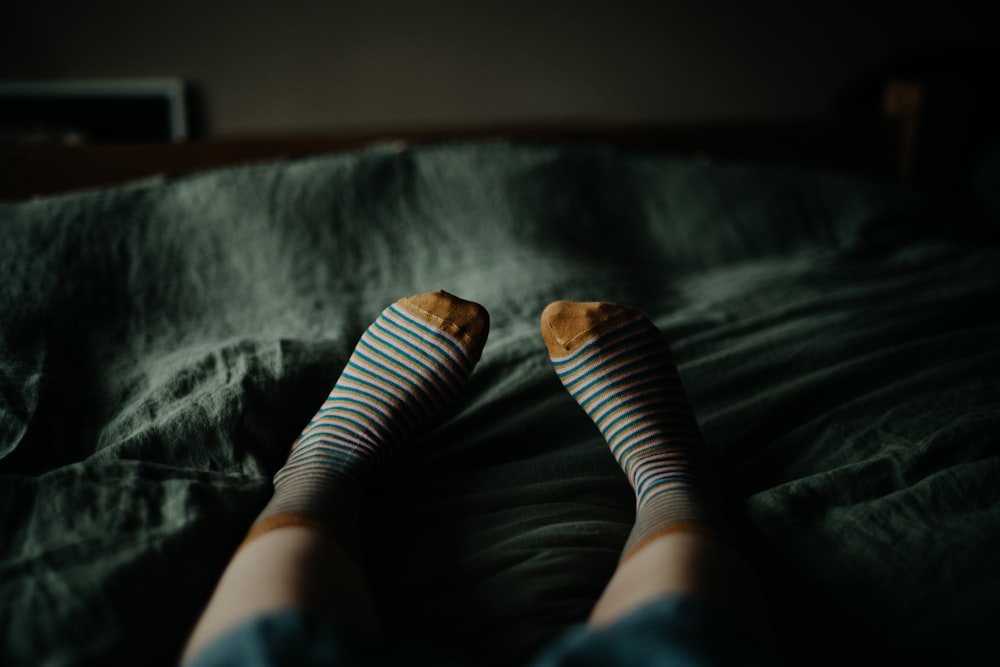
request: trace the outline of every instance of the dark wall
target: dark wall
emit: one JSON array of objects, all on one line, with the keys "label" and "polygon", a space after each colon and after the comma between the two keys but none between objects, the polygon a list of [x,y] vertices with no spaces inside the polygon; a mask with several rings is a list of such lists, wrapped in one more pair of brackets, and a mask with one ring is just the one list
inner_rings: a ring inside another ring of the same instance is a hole
[{"label": "dark wall", "polygon": [[0,6],[0,80],[173,76],[189,77],[202,93],[205,126],[212,135],[363,128],[472,125],[578,119],[643,122],[703,118],[819,115],[854,105],[891,64],[914,55],[986,42],[986,3],[959,2],[925,3],[849,0],[822,4],[800,0],[643,2],[638,0],[557,2],[514,0],[486,3],[469,0],[360,0],[352,2],[315,0],[178,0],[171,2],[135,0],[58,1],[8,0]]}]

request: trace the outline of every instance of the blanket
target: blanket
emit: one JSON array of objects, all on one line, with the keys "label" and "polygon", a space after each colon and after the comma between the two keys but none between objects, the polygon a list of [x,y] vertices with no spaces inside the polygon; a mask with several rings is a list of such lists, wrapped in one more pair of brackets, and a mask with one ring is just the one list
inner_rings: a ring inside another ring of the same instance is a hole
[{"label": "blanket", "polygon": [[828,171],[759,164],[702,164],[671,155],[600,147],[495,142],[411,146],[383,145],[347,152],[228,168],[0,205],[0,664],[38,666],[172,664],[231,553],[270,495],[270,481],[292,441],[329,391],[361,333],[383,308],[402,296],[441,289],[485,305],[493,320],[488,344],[463,396],[446,417],[399,454],[364,500],[365,559],[389,640],[486,663],[516,664],[566,628],[583,621],[613,571],[635,511],[632,492],[595,427],[563,389],[551,369],[537,325],[542,308],[552,300],[616,301],[642,309],[667,336],[721,479],[733,527],[763,583],[782,651],[792,664],[822,664],[868,656],[894,662],[954,664],[1000,658],[992,633],[1000,613],[1000,447],[1000,249],[906,188]]}]

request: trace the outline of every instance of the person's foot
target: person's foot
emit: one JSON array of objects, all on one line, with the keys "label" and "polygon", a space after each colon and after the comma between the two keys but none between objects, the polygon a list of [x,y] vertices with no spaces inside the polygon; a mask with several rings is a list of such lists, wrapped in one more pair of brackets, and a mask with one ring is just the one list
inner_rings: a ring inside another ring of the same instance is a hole
[{"label": "person's foot", "polygon": [[711,484],[708,454],[671,355],[669,344],[655,326],[638,310],[612,303],[559,301],[546,306],[541,318],[541,330],[555,371],[568,391],[597,425],[636,493],[636,522],[623,550],[623,561],[660,535],[679,530],[708,530],[716,523],[715,498],[709,491]]},{"label": "person's foot", "polygon": [[459,394],[480,357],[488,335],[490,317],[484,307],[441,291],[403,298],[384,310],[363,334],[328,398],[293,444],[288,459],[274,477],[274,495],[251,528],[246,541],[271,530],[290,525],[310,526],[323,530],[348,543],[355,541],[357,503],[362,485],[395,448],[431,422]]}]

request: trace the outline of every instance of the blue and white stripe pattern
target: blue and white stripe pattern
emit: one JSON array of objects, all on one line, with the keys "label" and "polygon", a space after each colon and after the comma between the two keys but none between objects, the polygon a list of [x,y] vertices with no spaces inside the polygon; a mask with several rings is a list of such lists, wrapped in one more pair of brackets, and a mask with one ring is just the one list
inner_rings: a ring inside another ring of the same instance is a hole
[{"label": "blue and white stripe pattern", "polygon": [[330,512],[327,506],[335,495],[342,497],[345,490],[358,489],[391,453],[393,449],[423,427],[457,396],[474,367],[481,349],[469,349],[467,344],[407,308],[403,300],[386,308],[362,336],[327,399],[293,444],[287,461],[274,477],[275,493],[262,518],[288,514],[322,517]]},{"label": "blue and white stripe pattern", "polygon": [[565,387],[596,424],[636,493],[637,519],[625,552],[673,525],[705,523],[708,509],[699,499],[706,484],[706,449],[666,341],[654,325],[639,312],[621,306],[620,317],[612,318],[564,356],[551,356],[553,367]]}]

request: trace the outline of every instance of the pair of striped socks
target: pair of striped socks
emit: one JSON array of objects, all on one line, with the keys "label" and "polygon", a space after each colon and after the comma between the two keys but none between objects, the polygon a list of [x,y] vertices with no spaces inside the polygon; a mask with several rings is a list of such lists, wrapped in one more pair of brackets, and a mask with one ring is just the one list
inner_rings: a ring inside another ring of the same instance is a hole
[{"label": "pair of striped socks", "polygon": [[[361,337],[328,398],[294,442],[284,466],[275,475],[273,496],[252,526],[245,542],[282,526],[308,526],[329,533],[353,550],[357,547],[357,516],[362,488],[396,448],[434,422],[458,396],[479,359],[488,336],[489,316],[483,306],[440,291],[403,298],[385,309]],[[710,464],[667,343],[655,326],[637,310],[611,303],[554,302],[544,309],[541,320],[542,335],[558,378],[598,427],[636,493],[636,519],[621,556],[623,561],[660,536],[671,532],[711,530],[717,521],[710,492]]]}]

